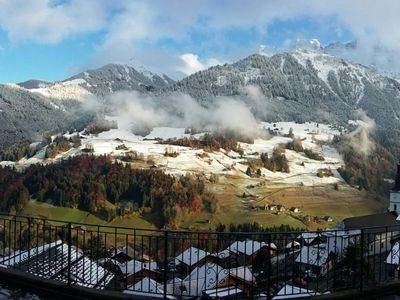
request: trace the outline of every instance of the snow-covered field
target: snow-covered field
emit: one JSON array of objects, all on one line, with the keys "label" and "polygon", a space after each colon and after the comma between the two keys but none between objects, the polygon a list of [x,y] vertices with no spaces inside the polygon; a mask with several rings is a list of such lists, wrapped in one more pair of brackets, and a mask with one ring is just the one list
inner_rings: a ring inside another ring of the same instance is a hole
[{"label": "snow-covered field", "polygon": [[[212,174],[236,176],[251,180],[246,174],[247,165],[243,163],[248,159],[259,158],[260,153],[267,152],[270,156],[274,148],[281,143],[286,143],[292,139],[284,136],[292,128],[294,135],[302,140],[303,147],[308,148],[323,154],[325,161],[318,161],[307,158],[303,153],[298,153],[286,149],[286,156],[289,162],[290,173],[274,172],[261,168],[262,178],[271,183],[282,183],[290,185],[303,185],[308,186],[330,184],[342,181],[342,179],[336,170],[343,164],[343,160],[334,148],[328,145],[322,145],[317,142],[328,142],[339,132],[328,125],[312,123],[297,124],[293,122],[280,122],[276,123],[261,123],[260,127],[273,129],[279,135],[266,139],[255,139],[254,144],[239,143],[244,152],[243,157],[232,151],[228,153],[222,149],[216,152],[205,152],[200,149],[161,144],[156,139],[180,138],[192,136],[182,128],[159,127],[154,129],[145,137],[138,136],[126,129],[114,129],[95,135],[87,135],[82,137],[82,145],[78,148],[73,148],[66,152],[59,155],[54,159],[44,159],[45,148],[38,152],[33,158],[23,159],[16,163],[2,161],[2,165],[14,165],[18,168],[37,163],[49,163],[72,156],[81,154],[84,148],[93,147],[95,155],[108,154],[116,158],[123,156],[126,152],[135,151],[143,160],[152,161],[158,167],[171,174],[185,174],[189,172],[204,174],[208,176]],[[319,169],[330,168],[334,176],[320,178],[316,175]],[[176,158],[163,155],[167,151],[180,153]],[[123,144],[128,149],[115,149]],[[198,134],[191,137],[200,138],[202,134]],[[68,138],[75,134],[64,134]]]}]

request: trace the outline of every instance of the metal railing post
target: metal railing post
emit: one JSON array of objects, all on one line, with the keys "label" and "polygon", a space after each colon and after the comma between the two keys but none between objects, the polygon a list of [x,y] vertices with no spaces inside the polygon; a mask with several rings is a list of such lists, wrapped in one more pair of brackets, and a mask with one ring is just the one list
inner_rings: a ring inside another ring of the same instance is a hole
[{"label": "metal railing post", "polygon": [[68,250],[68,261],[67,270],[68,286],[71,286],[71,249],[72,237],[71,235],[72,225],[70,221],[68,224],[67,238]]},{"label": "metal railing post", "polygon": [[[273,233],[269,232],[267,234],[267,241],[268,245],[267,252],[267,264],[268,270],[264,270],[267,271],[267,300],[268,300],[272,299],[271,294],[270,296],[271,286],[271,281],[272,271],[271,253],[271,241],[272,243],[271,234]],[[279,273],[279,270],[277,270],[277,273]],[[254,285],[253,287],[252,291],[254,289]],[[278,265],[277,263],[277,267],[278,269]]]},{"label": "metal railing post", "polygon": [[164,265],[163,276],[164,284],[163,282],[164,295],[164,299],[167,299],[167,277],[168,259],[168,231],[164,231]]},{"label": "metal railing post", "polygon": [[16,250],[20,250],[22,249],[17,249],[17,217],[15,214],[14,221],[14,249]]},{"label": "metal railing post", "polygon": [[30,247],[31,243],[31,219],[32,218],[28,217],[28,239],[27,243],[28,243],[27,247],[28,253],[28,270],[30,270],[30,261],[31,245]]},{"label": "metal railing post", "polygon": [[359,288],[361,292],[363,288],[363,274],[364,256],[364,229],[361,229],[360,247],[360,268],[359,272],[360,274],[359,278],[360,282],[359,283]]},{"label": "metal railing post", "polygon": [[[380,289],[379,284],[391,278],[398,247],[390,244],[398,242],[399,227],[365,227],[355,231],[327,230],[324,246],[305,246],[312,238],[304,236],[301,243],[295,243],[298,232],[275,231],[267,232],[229,232],[225,234],[218,232],[153,230],[133,229],[133,255],[128,251],[132,234],[124,231],[131,228],[87,224],[90,246],[86,245],[86,230],[79,228],[85,223],[66,222],[44,219],[31,216],[14,216],[10,215],[0,219],[0,250],[3,254],[2,264],[31,273],[37,272],[40,276],[47,277],[47,271],[43,266],[58,268],[59,272],[56,277],[52,275],[48,279],[62,281],[69,287],[96,282],[92,287],[108,287],[121,292],[123,280],[111,282],[112,278],[119,280],[112,272],[100,267],[103,261],[108,261],[111,256],[117,254],[118,246],[125,244],[126,254],[139,261],[143,269],[150,268],[150,264],[155,263],[157,270],[157,292],[160,297],[166,299],[170,296],[201,296],[204,289],[200,280],[204,281],[201,272],[193,273],[191,280],[180,288],[180,282],[171,280],[177,272],[183,276],[184,270],[174,265],[173,257],[184,252],[186,246],[200,248],[198,252],[191,251],[184,256],[194,268],[215,261],[217,272],[214,277],[216,284],[222,279],[218,268],[229,269],[251,266],[254,271],[257,262],[260,266],[260,271],[251,278],[252,290],[244,290],[247,297],[254,297],[262,290],[267,300],[272,299],[277,292],[274,287],[284,280],[289,285],[295,286],[297,280],[307,290],[322,292],[332,289],[347,289],[357,293],[376,288]],[[267,242],[267,252],[256,262],[245,256],[235,253],[238,243],[244,239],[245,250],[256,250],[255,245],[260,241]],[[325,275],[319,275],[313,283],[308,266],[325,257],[321,249],[328,250],[329,265]],[[201,260],[200,251],[219,251],[227,248],[229,257],[218,256]],[[230,286],[241,288],[232,278],[239,277],[237,272],[225,281]],[[304,292],[286,288],[280,293],[288,296]],[[123,273],[128,274],[129,263],[120,268]],[[127,289],[129,276],[125,276],[125,289]],[[62,245],[54,242],[62,237]],[[132,277],[135,281],[141,275],[136,274]],[[221,288],[218,284],[214,287],[219,292]],[[114,252],[109,248],[114,242]],[[303,281],[303,271],[308,279]],[[57,253],[50,249],[57,246]],[[51,221],[55,221],[58,225],[52,225]],[[186,273],[191,273],[188,265]],[[275,243],[278,248],[271,248]],[[13,255],[11,252],[21,250]],[[82,258],[79,265],[75,263]],[[81,262],[88,263],[81,266]],[[109,238],[114,234],[114,239]],[[153,294],[150,290],[149,297]]]}]

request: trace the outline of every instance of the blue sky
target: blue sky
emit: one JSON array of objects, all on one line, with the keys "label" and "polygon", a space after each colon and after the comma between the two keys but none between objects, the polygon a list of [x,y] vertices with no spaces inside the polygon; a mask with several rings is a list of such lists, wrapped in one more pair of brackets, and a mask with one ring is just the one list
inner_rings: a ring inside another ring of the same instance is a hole
[{"label": "blue sky", "polygon": [[169,0],[128,1],[86,0],[0,0],[0,82],[18,82],[33,78],[49,80],[61,80],[88,68],[93,68],[112,62],[142,64],[152,70],[166,73],[173,76],[179,73],[189,74],[216,64],[234,61],[258,51],[260,45],[266,45],[267,52],[288,50],[298,40],[318,39],[323,46],[333,42],[357,40],[359,47],[351,55],[352,59],[367,64],[393,68],[395,72],[400,69],[391,57],[400,54],[399,19],[396,12],[400,11],[400,1],[385,0],[377,6],[376,1],[362,0],[333,1],[321,0],[276,1],[268,0],[207,0],[191,1]]},{"label": "blue sky", "polygon": [[7,40],[7,35],[3,30],[0,34],[1,38],[4,42],[2,44],[3,49],[0,54],[0,82],[19,82],[27,79],[34,78],[50,80],[60,80],[73,73],[78,70],[74,70],[75,67],[85,63],[93,52],[95,48],[96,41],[98,37],[93,34],[84,36],[77,38],[70,38],[54,44],[40,44],[29,42],[13,45]]}]

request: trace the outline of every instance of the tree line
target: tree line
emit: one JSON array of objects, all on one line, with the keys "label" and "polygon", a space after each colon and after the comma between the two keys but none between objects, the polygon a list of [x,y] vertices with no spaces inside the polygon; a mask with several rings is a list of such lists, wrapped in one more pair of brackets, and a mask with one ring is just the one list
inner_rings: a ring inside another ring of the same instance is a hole
[{"label": "tree line", "polygon": [[254,140],[242,136],[238,136],[232,133],[226,133],[222,134],[218,133],[207,133],[202,137],[198,139],[190,137],[188,138],[186,137],[178,139],[168,139],[164,141],[160,141],[160,143],[165,144],[180,146],[202,149],[209,152],[218,151],[221,149],[228,151],[232,150],[239,153],[239,154],[243,154],[243,150],[242,150],[237,142],[242,141],[248,143],[254,143]]},{"label": "tree line", "polygon": [[132,203],[134,207],[145,208],[147,212],[151,213],[155,224],[160,227],[166,226],[175,227],[175,217],[182,207],[190,214],[197,214],[203,209],[211,207],[210,203],[215,201],[214,196],[205,189],[205,184],[202,179],[189,176],[174,177],[166,174],[162,170],[148,169],[133,169],[127,164],[113,162],[109,156],[101,156],[84,155],[73,157],[56,164],[42,165],[31,165],[22,174],[9,167],[0,167],[0,210],[19,212],[28,202],[30,197],[43,201],[50,201],[53,205],[76,208],[96,214],[106,214],[110,220],[117,213],[114,208],[109,209],[108,201],[118,207],[121,201]]},{"label": "tree line", "polygon": [[28,141],[24,142],[17,143],[6,148],[0,151],[0,161],[17,161],[23,158],[24,157],[31,157],[36,154],[38,150],[38,146],[32,146]]},{"label": "tree line", "polygon": [[344,136],[335,136],[332,143],[343,157],[345,165],[339,168],[338,171],[342,177],[348,184],[355,185],[374,193],[382,197],[387,197],[392,184],[386,180],[394,178],[396,159],[387,149],[376,143],[375,145],[375,149],[367,154],[360,153],[350,142],[348,137]]}]

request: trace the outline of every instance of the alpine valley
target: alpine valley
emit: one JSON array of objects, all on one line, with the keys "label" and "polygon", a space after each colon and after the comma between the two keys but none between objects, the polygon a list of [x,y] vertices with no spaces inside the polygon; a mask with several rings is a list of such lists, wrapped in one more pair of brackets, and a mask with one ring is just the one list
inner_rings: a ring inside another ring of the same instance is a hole
[{"label": "alpine valley", "polygon": [[2,210],[73,220],[143,227],[212,228],[223,225],[255,222],[266,227],[285,225],[313,229],[330,227],[347,217],[368,214],[385,210],[399,151],[400,117],[400,81],[373,68],[352,62],[339,56],[341,44],[330,45],[324,48],[313,40],[310,45],[274,55],[254,54],[236,62],[212,67],[176,81],[166,75],[148,71],[143,67],[127,64],[109,64],[97,69],[85,71],[60,82],[32,80],[17,84],[0,84],[0,197]]}]

